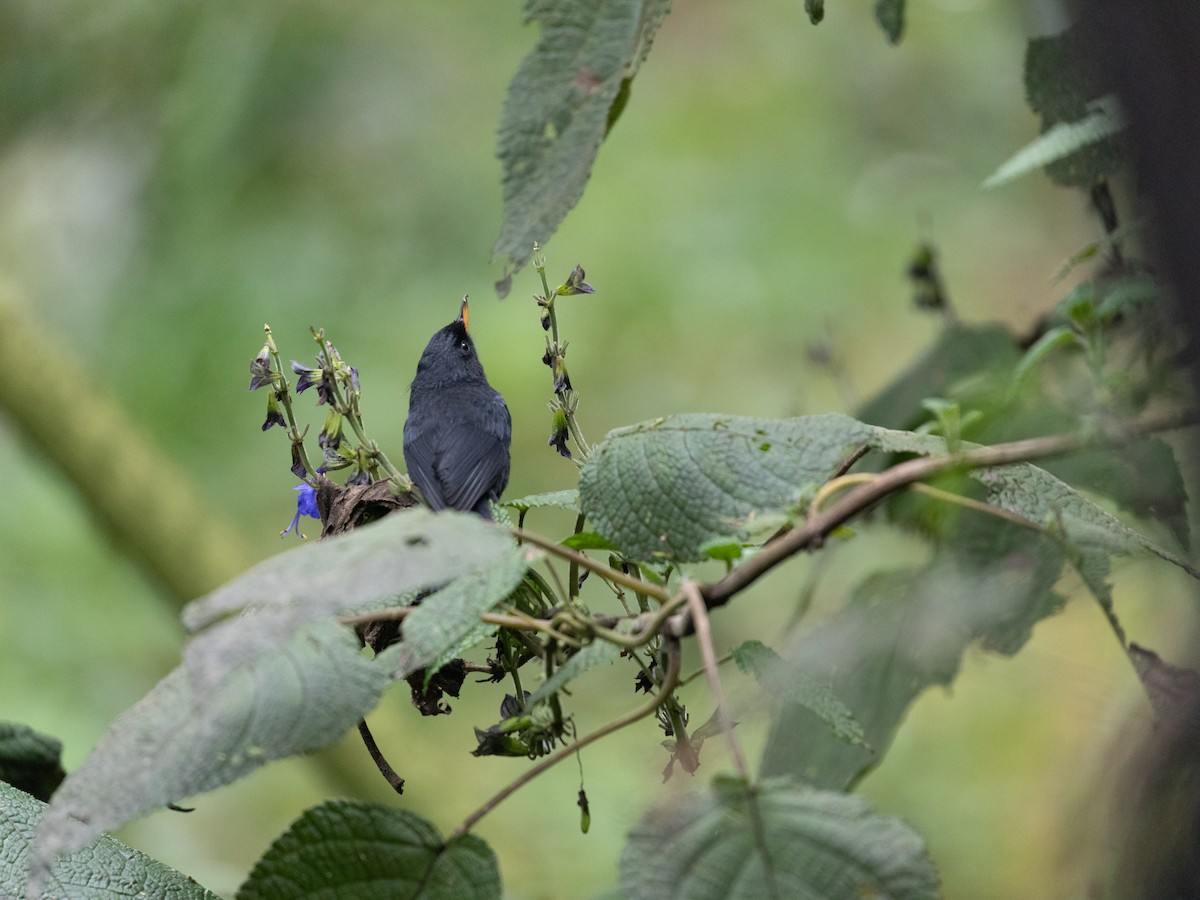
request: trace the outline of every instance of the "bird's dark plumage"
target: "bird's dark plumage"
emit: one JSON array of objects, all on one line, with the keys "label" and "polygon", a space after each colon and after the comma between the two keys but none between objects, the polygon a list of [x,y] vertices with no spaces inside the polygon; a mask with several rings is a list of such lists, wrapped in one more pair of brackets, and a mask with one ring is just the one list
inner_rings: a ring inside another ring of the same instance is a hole
[{"label": "bird's dark plumage", "polygon": [[489,384],[467,328],[467,305],[464,299],[460,317],[433,335],[423,352],[410,391],[409,413],[404,428],[404,454],[408,473],[434,511],[446,508],[476,512],[490,519],[489,501],[497,500],[507,484],[510,465],[511,417],[503,397]]}]

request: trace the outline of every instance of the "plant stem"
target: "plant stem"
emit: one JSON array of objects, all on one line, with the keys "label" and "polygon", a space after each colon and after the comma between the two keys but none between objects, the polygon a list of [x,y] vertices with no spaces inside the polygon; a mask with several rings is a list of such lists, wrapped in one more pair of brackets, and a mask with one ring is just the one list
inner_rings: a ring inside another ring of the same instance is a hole
[{"label": "plant stem", "polygon": [[638,579],[591,559],[580,552],[562,546],[538,534],[519,528],[512,528],[511,531],[520,541],[532,544],[549,553],[553,554],[589,570],[607,580],[624,586],[636,592],[644,593],[654,597],[661,605],[671,601],[671,595],[661,588],[648,582]]},{"label": "plant stem", "polygon": [[696,583],[686,578],[679,589],[685,595],[695,628],[695,633],[712,695],[716,704],[718,719],[736,769],[744,781],[751,781],[749,769],[734,732],[734,724],[729,714],[727,700],[720,678],[717,660],[713,645],[710,625],[704,600]]},{"label": "plant stem", "polygon": [[[802,550],[819,544],[831,531],[898,489],[952,469],[973,469],[1007,465],[1062,454],[1095,442],[1095,438],[1078,434],[1065,434],[1039,437],[986,447],[981,447],[943,456],[917,458],[902,462],[880,473],[807,519],[802,525],[781,535],[719,581],[701,586],[700,590],[709,609],[722,605],[784,560]],[[1118,447],[1150,433],[1184,427],[1197,423],[1194,413],[1170,413],[1128,424],[1119,431],[1108,435],[1108,444]],[[675,624],[676,629],[689,627],[685,614]]]}]

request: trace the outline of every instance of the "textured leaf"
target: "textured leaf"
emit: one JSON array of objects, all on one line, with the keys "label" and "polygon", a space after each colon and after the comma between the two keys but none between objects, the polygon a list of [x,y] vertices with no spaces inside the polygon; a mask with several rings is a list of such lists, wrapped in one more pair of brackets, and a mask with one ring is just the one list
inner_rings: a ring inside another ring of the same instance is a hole
[{"label": "textured leaf", "polygon": [[783,779],[771,779],[753,787],[733,779],[717,779],[710,791],[684,794],[655,807],[632,829],[621,856],[621,887],[628,900],[759,898],[821,898],[825,900],[861,900],[866,896],[896,900],[925,900],[939,896],[937,877],[921,837],[901,820],[874,814],[864,798],[812,789]]},{"label": "textured leaf", "polygon": [[1129,555],[1147,551],[1183,569],[1193,576],[1200,578],[1200,573],[1188,563],[1122,523],[1055,476],[1029,463],[1019,463],[1010,466],[977,470],[971,474],[988,488],[988,504],[1020,514],[1025,518],[1056,530],[1069,545],[1079,548],[1092,549],[1110,554]]},{"label": "textured leaf", "polygon": [[1176,540],[1186,549],[1191,544],[1187,505],[1187,491],[1174,450],[1168,443],[1159,439],[1148,439],[1124,445],[1120,450],[1085,450],[1046,462],[1044,466],[1053,475],[1069,484],[1106,496],[1133,514],[1161,523],[1169,528]]},{"label": "textured leaf", "polygon": [[268,849],[237,893],[237,900],[314,900],[321,898],[344,900],[490,900],[502,897],[500,876],[495,855],[483,840],[468,834],[446,845],[433,825],[410,811],[359,801],[331,801],[306,811]]},{"label": "textured leaf", "polygon": [[[217,896],[197,884],[194,880],[107,836],[102,836],[76,852],[58,859],[45,879],[43,895],[56,900],[110,900],[139,897],[161,900],[218,900]],[[26,897],[26,875],[34,833],[46,807],[33,797],[7,784],[0,783],[0,897],[13,898]]]},{"label": "textured leaf", "polygon": [[45,801],[62,780],[65,774],[61,764],[62,743],[55,738],[40,733],[22,724],[0,721],[0,782],[4,782],[32,795],[39,800]]},{"label": "textured leaf", "polygon": [[[414,510],[399,512],[345,535],[271,559],[185,609],[185,620],[198,632],[184,649],[184,663],[112,725],[90,757],[63,782],[42,822],[34,863],[43,870],[57,854],[73,851],[100,833],[157,807],[232,782],[269,761],[331,744],[375,706],[384,687],[448,650],[478,625],[478,612],[502,600],[525,570],[525,560],[508,533],[474,515]],[[335,617],[386,607],[397,594],[439,587],[405,624],[406,639],[371,659],[361,653],[358,638]]]},{"label": "textured leaf", "polygon": [[[939,436],[874,427],[839,414],[772,420],[710,414],[684,414],[614,430],[596,448],[581,472],[581,504],[596,528],[631,558],[663,558],[685,562],[705,559],[704,547],[750,537],[756,521],[795,510],[808,492],[834,474],[851,450],[862,445],[887,453],[941,455],[947,452],[945,440]],[[1046,527],[1055,526],[1068,544],[1122,555],[1148,551],[1200,577],[1192,566],[1125,525],[1053,475],[1031,464],[972,470],[968,475],[988,487],[987,502]],[[979,445],[963,442],[962,450],[976,449]]]},{"label": "textured leaf", "polygon": [[889,43],[893,45],[898,44],[902,37],[903,33],[905,17],[905,0],[876,0],[875,7],[875,18],[887,37]]},{"label": "textured leaf", "polygon": [[98,835],[151,810],[231,782],[270,761],[330,744],[375,706],[383,689],[391,682],[395,646],[373,660],[364,657],[352,632],[333,621],[312,623],[293,636],[292,641],[243,664],[200,688],[184,666],[176,669],[112,724],[90,756],[64,780],[43,817],[33,858],[36,872],[49,865],[57,854],[74,852]]},{"label": "textured leaf", "polygon": [[538,20],[542,33],[534,50],[524,59],[510,85],[499,130],[497,154],[503,165],[504,222],[492,255],[505,258],[507,267],[517,269],[530,258],[534,242],[545,244],[582,195],[600,145],[607,132],[618,99],[646,55],[658,27],[670,8],[670,0],[525,0],[525,21]]},{"label": "textured leaf", "polygon": [[1108,96],[1093,102],[1091,110],[1082,118],[1075,121],[1057,123],[1048,128],[1036,139],[1021,149],[1006,161],[982,183],[984,188],[993,188],[1009,182],[1023,175],[1063,159],[1089,146],[1119,133],[1127,124],[1116,103],[1115,97]]},{"label": "textured leaf", "polygon": [[[382,520],[339,537],[288,551],[264,562],[184,609],[183,619],[190,632],[201,632],[185,647],[185,665],[200,688],[245,662],[280,646],[308,622],[383,609],[403,594],[441,589],[457,578],[480,578],[485,584],[492,569],[511,572],[519,555],[511,534],[473,514],[415,508],[390,514]],[[467,614],[459,625],[477,625],[477,616]]]},{"label": "textured leaf", "polygon": [[756,640],[745,642],[731,652],[739,670],[753,675],[760,686],[774,697],[806,708],[826,724],[836,737],[869,750],[862,727],[854,717],[852,711],[833,695],[826,683],[807,680],[803,674],[790,671],[788,665],[775,651]]},{"label": "textured leaf", "polygon": [[784,651],[789,677],[800,683],[822,683],[853,712],[872,750],[837,739],[813,712],[800,705],[786,705],[772,727],[762,765],[763,774],[792,774],[822,788],[845,789],[881,760],[913,700],[929,686],[951,684],[963,653],[974,641],[999,652],[1014,654],[1026,641],[1035,622],[1060,610],[1062,599],[1052,592],[1065,560],[1056,542],[1021,527],[965,512],[954,526],[956,542],[940,549],[927,567],[876,574],[861,585],[845,608]]},{"label": "textured leaf", "polygon": [[705,544],[749,535],[756,517],[781,513],[798,504],[804,492],[829,478],[853,448],[871,438],[875,430],[846,416],[834,414],[779,420],[688,413],[615,430],[596,447],[580,475],[581,504],[597,531],[614,542],[631,558],[665,557],[681,561],[704,560]]}]

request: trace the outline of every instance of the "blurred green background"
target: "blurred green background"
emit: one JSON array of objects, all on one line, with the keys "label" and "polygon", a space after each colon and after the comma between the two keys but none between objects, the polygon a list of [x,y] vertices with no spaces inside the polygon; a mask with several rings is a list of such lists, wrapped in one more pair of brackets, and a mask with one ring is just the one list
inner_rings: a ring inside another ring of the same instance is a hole
[{"label": "blurred green background", "polygon": [[[472,295],[472,327],[491,380],[506,396],[515,422],[511,496],[575,485],[576,469],[547,447],[549,385],[530,269],[517,275],[509,299],[495,300],[489,250],[500,229],[500,187],[493,140],[508,80],[536,37],[515,3],[158,3],[0,0],[0,299],[52,348],[43,365],[8,373],[31,398],[61,359],[82,367],[88,386],[111,394],[178,469],[145,472],[191,488],[202,505],[196,529],[228,540],[224,577],[284,548],[277,535],[295,511],[285,441],[278,431],[260,435],[264,398],[246,393],[249,365],[269,321],[285,358],[310,359],[309,325],[322,325],[362,376],[367,427],[397,461],[414,363],[430,334],[455,316],[460,295]],[[598,293],[558,305],[584,432],[595,441],[613,426],[692,409],[774,416],[849,409],[891,378],[937,334],[938,321],[913,309],[903,270],[918,239],[937,243],[951,300],[965,321],[1000,320],[1023,332],[1069,288],[1051,279],[1065,258],[1097,235],[1082,198],[1034,175],[989,193],[979,183],[1038,129],[1022,98],[1023,41],[1051,23],[1040,6],[969,0],[912,3],[903,44],[887,47],[866,1],[832,3],[820,28],[810,26],[800,0],[740,4],[680,0],[665,22],[580,204],[547,247],[552,284],[581,262]],[[1096,609],[1077,599],[1014,662],[972,653],[954,690],[924,696],[882,768],[863,787],[882,810],[909,818],[927,836],[950,898],[1073,894],[1103,837],[1086,825],[1103,803],[1102,773],[1118,733],[1149,716],[1133,675]],[[133,561],[39,447],[0,416],[0,715],[63,738],[67,769],[77,765],[111,721],[178,661],[181,633],[172,596]],[[661,733],[645,722],[584,755],[592,832],[578,833],[578,767],[564,765],[490,814],[478,831],[498,852],[511,897],[581,897],[613,886],[622,836],[651,799],[692,786],[682,774],[663,787]],[[120,837],[229,895],[261,852],[300,811],[329,795],[350,793],[395,802],[353,736],[325,754],[321,769],[295,759],[196,801],[192,815],[162,812],[125,828]],[[450,717],[422,721],[399,687],[370,719],[379,740],[410,784],[401,802],[448,830],[525,764],[470,757],[472,726],[494,723],[502,690],[475,688]],[[1118,572],[1117,599],[1133,638],[1178,661],[1193,608],[1179,575],[1140,563]],[[814,565],[806,559],[777,572],[714,618],[721,648],[778,632]],[[825,565],[822,602],[832,607],[870,567],[903,561],[920,548],[892,535],[868,533]],[[625,670],[590,674],[577,693],[581,732],[633,705]],[[741,737],[755,754],[769,713],[749,681],[727,674]],[[809,360],[814,341],[827,341],[849,376],[841,383]],[[704,781],[728,766],[715,741],[695,778]],[[686,690],[697,722],[712,710],[701,681]],[[566,520],[533,515],[528,524],[557,536]],[[305,394],[301,408],[316,430],[321,420]]]}]

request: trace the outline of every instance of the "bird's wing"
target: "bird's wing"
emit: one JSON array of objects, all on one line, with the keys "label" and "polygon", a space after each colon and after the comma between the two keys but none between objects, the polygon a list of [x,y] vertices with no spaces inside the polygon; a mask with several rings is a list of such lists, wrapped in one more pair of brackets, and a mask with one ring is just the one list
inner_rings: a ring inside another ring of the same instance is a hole
[{"label": "bird's wing", "polygon": [[434,429],[427,429],[421,433],[411,433],[406,427],[404,445],[404,456],[409,477],[420,489],[426,501],[432,510],[439,511],[448,505],[443,495],[441,480],[438,475],[437,470],[439,439]]},{"label": "bird's wing", "polygon": [[448,440],[437,466],[440,484],[446,506],[454,509],[469,510],[476,508],[482,500],[497,498],[507,482],[509,467],[509,448],[496,436],[467,423],[454,423],[446,428]]}]

